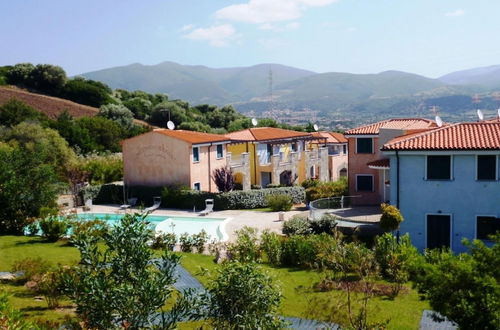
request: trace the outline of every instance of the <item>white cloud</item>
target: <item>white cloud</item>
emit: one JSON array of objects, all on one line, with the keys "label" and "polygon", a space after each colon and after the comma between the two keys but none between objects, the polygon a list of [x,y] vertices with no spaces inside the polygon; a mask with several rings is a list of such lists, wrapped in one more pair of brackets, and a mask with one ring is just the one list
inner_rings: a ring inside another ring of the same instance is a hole
[{"label": "white cloud", "polygon": [[179,30],[179,32],[186,32],[191,30],[195,28],[195,25],[193,24],[189,24],[182,26]]},{"label": "white cloud", "polygon": [[221,25],[216,25],[206,28],[198,28],[193,30],[183,37],[193,40],[202,41],[207,41],[213,46],[217,47],[221,47],[228,46],[230,42],[238,38],[238,34],[234,28],[231,24],[219,24]]},{"label": "white cloud", "polygon": [[458,9],[453,11],[447,12],[446,11],[445,16],[450,17],[454,17],[463,16],[465,13],[466,12],[462,9]]},{"label": "white cloud", "polygon": [[293,20],[301,17],[304,11],[310,7],[319,7],[328,5],[338,1],[336,0],[249,0],[249,3],[232,5],[222,8],[215,13],[215,17],[218,19],[260,24]]},{"label": "white cloud", "polygon": [[300,26],[300,22],[292,22],[282,26],[274,24],[268,23],[261,24],[259,27],[260,30],[267,30],[275,32],[280,32],[297,30]]}]

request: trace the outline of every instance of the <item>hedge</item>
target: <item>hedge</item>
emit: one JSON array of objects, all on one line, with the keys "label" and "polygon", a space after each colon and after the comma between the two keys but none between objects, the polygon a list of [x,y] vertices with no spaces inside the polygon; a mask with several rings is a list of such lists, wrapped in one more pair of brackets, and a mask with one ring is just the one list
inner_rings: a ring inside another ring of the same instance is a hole
[{"label": "hedge", "polygon": [[[138,205],[142,205],[148,206],[152,204],[154,196],[162,196],[162,206],[181,209],[193,209],[202,210],[205,206],[205,199],[214,198],[214,209],[218,210],[235,209],[246,209],[263,208],[268,206],[266,198],[267,195],[290,195],[294,204],[304,203],[305,199],[305,189],[299,186],[274,188],[259,189],[244,191],[233,191],[225,193],[217,193],[203,192],[191,190],[182,190],[175,187],[155,187],[135,186],[133,187],[127,187],[127,196],[138,198]],[[123,186],[115,184],[106,184],[97,186],[89,186],[82,189],[80,193],[84,201],[91,198],[95,204],[123,204]]]}]

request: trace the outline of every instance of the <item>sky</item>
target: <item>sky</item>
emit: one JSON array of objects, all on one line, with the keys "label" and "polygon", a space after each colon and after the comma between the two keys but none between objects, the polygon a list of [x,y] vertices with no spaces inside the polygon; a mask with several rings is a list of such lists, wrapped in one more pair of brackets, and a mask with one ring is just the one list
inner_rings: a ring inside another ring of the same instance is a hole
[{"label": "sky", "polygon": [[56,64],[62,66],[69,75],[136,63],[151,65],[166,61],[192,65],[203,65],[216,68],[253,65],[263,63],[278,63],[318,72],[376,73],[388,70],[397,70],[415,73],[434,78],[453,71],[476,67],[500,64],[500,1],[496,0],[241,0],[234,1],[222,0],[34,0],[12,1],[2,0],[0,6],[0,65],[10,65],[23,62]]}]

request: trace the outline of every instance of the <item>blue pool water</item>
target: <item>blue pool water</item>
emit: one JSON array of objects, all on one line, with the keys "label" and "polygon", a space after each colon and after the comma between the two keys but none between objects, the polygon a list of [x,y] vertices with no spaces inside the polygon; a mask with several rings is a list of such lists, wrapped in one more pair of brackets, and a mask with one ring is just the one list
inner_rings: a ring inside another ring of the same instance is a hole
[{"label": "blue pool water", "polygon": [[[189,217],[148,215],[145,219],[152,224],[157,232],[173,232],[178,236],[183,233],[196,234],[203,230],[210,236],[210,240],[214,239],[223,241],[224,237],[222,225],[225,219],[221,218]],[[112,226],[118,223],[123,216],[120,214],[94,213],[83,213],[76,216],[80,219],[84,219],[91,220],[96,218],[105,221]]]}]

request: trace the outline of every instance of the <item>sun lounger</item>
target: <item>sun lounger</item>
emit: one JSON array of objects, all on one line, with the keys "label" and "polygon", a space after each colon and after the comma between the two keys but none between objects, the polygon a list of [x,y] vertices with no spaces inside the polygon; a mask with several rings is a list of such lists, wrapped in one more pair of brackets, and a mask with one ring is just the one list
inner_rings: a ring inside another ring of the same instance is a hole
[{"label": "sun lounger", "polygon": [[127,209],[132,207],[136,205],[137,201],[137,198],[129,198],[127,201],[128,204],[124,204],[120,206],[120,209]]},{"label": "sun lounger", "polygon": [[144,208],[144,212],[151,212],[159,208],[161,203],[161,197],[157,196],[155,197],[154,198],[154,204],[152,206],[145,209]]},{"label": "sun lounger", "polygon": [[207,199],[205,200],[206,208],[198,214],[201,216],[204,216],[209,214],[209,213],[213,212],[214,203],[214,199]]}]

